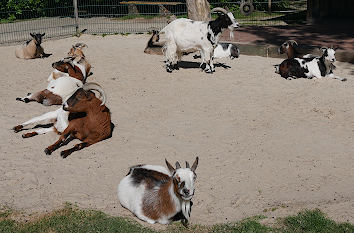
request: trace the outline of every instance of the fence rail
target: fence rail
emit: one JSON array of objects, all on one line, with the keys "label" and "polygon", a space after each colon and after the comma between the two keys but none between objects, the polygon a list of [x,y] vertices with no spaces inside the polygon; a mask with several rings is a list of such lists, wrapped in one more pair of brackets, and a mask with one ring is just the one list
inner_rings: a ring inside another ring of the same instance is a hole
[{"label": "fence rail", "polygon": [[[162,29],[167,23],[169,14],[173,14],[179,17],[187,17],[187,9],[185,0],[178,4],[166,4],[162,7],[158,3],[154,4],[144,4],[143,1],[133,7],[136,10],[132,12],[128,4],[123,4],[118,1],[100,1],[100,4],[92,4],[93,1],[78,1],[78,21],[76,25],[74,14],[74,7],[71,0],[66,0],[64,6],[55,6],[51,7],[17,11],[0,11],[0,44],[18,43],[29,39],[29,32],[45,32],[47,38],[71,36],[76,34],[76,27],[78,23],[79,30],[87,29],[86,33],[95,34],[143,33],[155,29]],[[240,1],[237,1],[224,3],[209,1],[212,8],[217,7],[228,7],[234,14],[238,22],[242,25],[255,25],[259,26],[280,25],[284,25],[303,22],[306,17],[307,0],[273,0],[272,9],[271,13],[268,12],[268,0],[253,0],[255,11],[247,16],[240,12]]]}]

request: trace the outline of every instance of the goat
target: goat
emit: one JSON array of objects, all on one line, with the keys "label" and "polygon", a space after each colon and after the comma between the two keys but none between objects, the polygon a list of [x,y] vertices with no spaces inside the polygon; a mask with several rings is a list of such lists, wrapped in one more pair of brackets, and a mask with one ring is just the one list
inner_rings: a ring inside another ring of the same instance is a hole
[{"label": "goat", "polygon": [[45,33],[41,34],[34,34],[30,33],[31,37],[33,37],[33,38],[22,45],[15,50],[15,54],[17,58],[26,59],[30,59],[39,58],[48,57],[52,54],[47,54],[45,53],[43,48],[41,45],[42,41],[42,37],[46,34]]},{"label": "goat", "polygon": [[91,64],[87,61],[86,57],[83,52],[82,49],[89,46],[83,43],[78,43],[74,45],[73,45],[69,52],[68,53],[68,57],[73,59],[73,61],[76,65],[81,66],[83,66],[85,71],[84,73],[85,79],[90,75]]},{"label": "goat", "polygon": [[162,50],[164,43],[165,42],[159,42],[160,36],[159,37],[159,32],[155,30],[153,30],[152,33],[152,35],[147,44],[144,50],[144,54],[145,53],[152,55],[163,55],[163,51]]},{"label": "goat", "polygon": [[47,88],[41,91],[32,94],[28,92],[27,96],[20,98],[16,98],[16,100],[28,103],[32,101],[35,101],[42,104],[46,106],[55,105],[61,105],[65,99],[71,95],[76,89],[83,86],[83,82],[73,77],[61,76],[63,77],[56,78],[49,82]]},{"label": "goat", "polygon": [[[214,50],[213,60],[214,59],[218,59],[222,58],[229,57],[232,59],[237,58],[239,57],[240,51],[237,46],[237,45],[230,43],[218,43]],[[165,43],[166,42],[160,42],[159,39],[160,39],[159,32],[153,29],[151,38],[150,38],[146,47],[143,52],[152,55],[163,55],[163,47]],[[186,53],[182,53],[183,55],[187,55],[192,52],[197,52],[197,50],[193,51],[190,51]],[[195,55],[194,54],[194,59],[201,58],[201,56]],[[203,60],[201,64],[205,63],[204,62]]]},{"label": "goat", "polygon": [[[317,58],[321,57],[316,55],[310,54],[304,54],[299,52],[297,48],[298,47],[298,43],[294,40],[289,40],[285,42],[278,48],[278,53],[281,54],[286,54],[288,58],[288,59],[295,58],[312,58],[317,57]],[[331,69],[333,70],[336,68],[333,63],[332,65],[331,63]]]},{"label": "goat", "polygon": [[[112,130],[110,113],[109,109],[105,106],[106,97],[102,88],[97,83],[86,83],[82,88],[78,88],[66,101],[63,106],[56,110],[31,119],[12,128],[16,133],[24,129],[25,126],[36,123],[53,123],[52,127],[36,129],[32,132],[28,133],[22,135],[23,139],[37,135],[55,131],[61,135],[58,141],[45,149],[45,153],[49,155],[61,146],[76,138],[82,141],[82,143],[76,145],[72,148],[61,152],[61,156],[65,158],[73,152],[82,149],[107,138],[111,136]],[[98,99],[91,90],[95,90],[99,92],[102,100]]]},{"label": "goat", "polygon": [[181,219],[184,226],[188,223],[190,216],[192,203],[191,201],[195,192],[194,184],[197,177],[195,171],[198,165],[199,158],[197,156],[191,168],[186,161],[186,168],[181,168],[179,162],[176,162],[176,169],[165,159],[168,170],[165,167],[153,165],[139,165],[131,167],[129,173],[120,182],[118,186],[118,197],[122,206],[128,209],[135,214],[138,218],[151,224],[157,222],[163,224],[167,224],[172,220],[177,220]]},{"label": "goat", "polygon": [[323,47],[321,49],[322,53],[323,53],[321,57],[297,58],[287,59],[283,61],[280,65],[276,65],[276,73],[279,73],[282,77],[287,79],[296,78],[318,78],[327,77],[341,80],[342,81],[346,81],[346,78],[342,79],[337,76],[333,75],[333,63],[336,61],[335,56],[335,49],[331,48]]},{"label": "goat", "polygon": [[225,10],[225,9],[217,7],[212,10],[211,13],[216,12],[222,13],[218,17],[218,18],[212,21],[195,21],[184,18],[180,18],[173,21],[160,31],[165,32],[167,40],[163,48],[163,51],[167,60],[165,66],[167,72],[172,72],[173,69],[178,69],[177,62],[181,60],[182,52],[188,52],[192,50],[199,50],[201,54],[202,60],[206,62],[205,72],[210,73],[214,72],[213,57],[214,48],[217,46],[222,32],[228,27],[230,31],[230,36],[233,36],[232,30],[240,25],[236,21],[232,13]]},{"label": "goat", "polygon": [[52,105],[58,105],[62,104],[64,100],[72,94],[78,87],[82,87],[85,81],[83,73],[85,73],[82,67],[77,66],[76,64],[69,59],[65,59],[51,64],[54,69],[49,78],[48,77],[49,83],[46,89],[40,91],[33,94],[29,93],[24,97],[19,97],[15,99],[27,103],[34,101],[42,104],[47,106]]}]

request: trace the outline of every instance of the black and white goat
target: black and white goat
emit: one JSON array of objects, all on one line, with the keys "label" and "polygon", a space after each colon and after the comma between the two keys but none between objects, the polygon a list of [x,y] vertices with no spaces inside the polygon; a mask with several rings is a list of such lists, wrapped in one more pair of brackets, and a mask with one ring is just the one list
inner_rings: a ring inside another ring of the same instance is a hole
[{"label": "black and white goat", "polygon": [[205,72],[210,73],[214,71],[213,58],[214,49],[218,44],[222,31],[229,27],[231,38],[233,35],[233,30],[239,26],[232,13],[222,8],[219,7],[212,9],[211,13],[216,12],[222,13],[218,17],[218,18],[212,21],[195,21],[184,18],[177,19],[173,21],[160,31],[166,33],[166,42],[163,49],[166,59],[166,68],[167,72],[172,72],[173,69],[178,69],[177,63],[181,58],[183,52],[199,50],[201,54],[202,60],[206,62]]},{"label": "black and white goat", "polygon": [[157,222],[163,224],[167,224],[172,220],[177,220],[181,219],[183,224],[187,224],[190,218],[191,206],[191,200],[194,196],[195,190],[194,184],[197,177],[195,171],[198,165],[198,156],[191,168],[186,161],[186,168],[181,168],[180,164],[176,161],[176,169],[165,159],[168,170],[165,167],[153,165],[139,165],[131,167],[127,176],[122,179],[118,186],[118,197],[122,206],[128,209],[135,214],[138,218],[151,224]]},{"label": "black and white goat", "polygon": [[279,73],[282,77],[287,79],[298,78],[309,78],[307,79],[327,77],[330,78],[338,79],[342,81],[346,81],[345,77],[343,79],[333,74],[333,63],[336,61],[335,56],[335,49],[331,48],[323,47],[321,49],[322,53],[321,57],[296,58],[288,59],[284,60],[280,65],[275,65],[276,73]]}]

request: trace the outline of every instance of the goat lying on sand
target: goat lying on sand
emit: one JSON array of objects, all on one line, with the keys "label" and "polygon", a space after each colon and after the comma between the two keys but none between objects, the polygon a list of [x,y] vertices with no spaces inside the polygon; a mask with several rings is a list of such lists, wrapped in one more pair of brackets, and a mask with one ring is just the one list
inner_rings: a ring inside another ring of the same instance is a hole
[{"label": "goat lying on sand", "polygon": [[52,54],[46,54],[44,51],[43,47],[41,45],[42,41],[42,37],[46,34],[45,33],[41,34],[34,34],[30,33],[30,34],[33,38],[22,45],[15,50],[15,54],[17,58],[28,59],[41,58],[48,57]]},{"label": "goat lying on sand", "polygon": [[162,224],[166,224],[173,220],[182,220],[182,223],[186,225],[189,221],[192,203],[191,200],[194,196],[195,190],[194,184],[197,177],[195,171],[198,165],[198,156],[191,168],[186,161],[186,168],[181,168],[179,162],[176,162],[176,169],[165,159],[168,170],[165,167],[153,165],[139,165],[131,167],[128,175],[121,180],[118,187],[118,197],[122,206],[128,209],[135,214],[138,218],[151,224],[158,222]]},{"label": "goat lying on sand", "polygon": [[336,61],[335,56],[335,49],[331,48],[323,47],[321,49],[322,53],[323,53],[321,57],[297,58],[287,59],[283,61],[280,65],[275,65],[276,71],[278,73],[284,78],[288,79],[297,78],[318,78],[327,77],[341,80],[342,81],[346,81],[345,77],[343,79],[333,74],[333,63]]},{"label": "goat lying on sand", "polygon": [[[22,137],[26,138],[45,133],[54,131],[55,132],[61,133],[59,140],[45,149],[45,153],[49,155],[55,150],[76,138],[82,141],[82,143],[76,145],[72,148],[61,152],[61,156],[65,158],[73,152],[82,149],[100,141],[109,138],[112,132],[112,126],[110,113],[109,109],[105,106],[105,102],[106,98],[103,89],[98,84],[92,83],[86,83],[82,88],[78,88],[64,104],[60,108],[55,111],[49,112],[18,125],[13,128],[14,132],[19,132],[26,126],[32,124],[36,124],[40,122],[45,123],[53,123],[53,126],[46,128],[36,129],[29,133],[23,134]],[[99,92],[102,98],[102,101],[96,97],[94,93],[90,90],[95,90]]]},{"label": "goat lying on sand", "polygon": [[49,83],[46,89],[39,91],[35,93],[28,93],[27,96],[20,98],[16,98],[16,100],[25,102],[26,103],[33,101],[40,103],[47,106],[52,105],[57,105],[62,104],[64,100],[70,96],[78,87],[82,87],[84,83],[85,79],[83,74],[85,71],[83,66],[79,66],[74,62],[70,59],[65,59],[51,64],[54,69],[49,78],[48,77]]}]

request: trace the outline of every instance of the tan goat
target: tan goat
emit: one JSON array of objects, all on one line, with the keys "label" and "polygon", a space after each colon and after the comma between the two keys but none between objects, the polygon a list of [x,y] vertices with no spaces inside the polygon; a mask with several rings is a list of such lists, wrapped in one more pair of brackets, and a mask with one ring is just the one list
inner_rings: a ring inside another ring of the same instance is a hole
[{"label": "tan goat", "polygon": [[16,49],[15,54],[17,58],[26,59],[30,59],[47,57],[51,55],[52,54],[46,54],[44,51],[43,47],[41,45],[42,41],[42,37],[46,34],[45,33],[41,34],[34,34],[30,33],[30,34],[33,38],[33,39],[28,41]]}]

